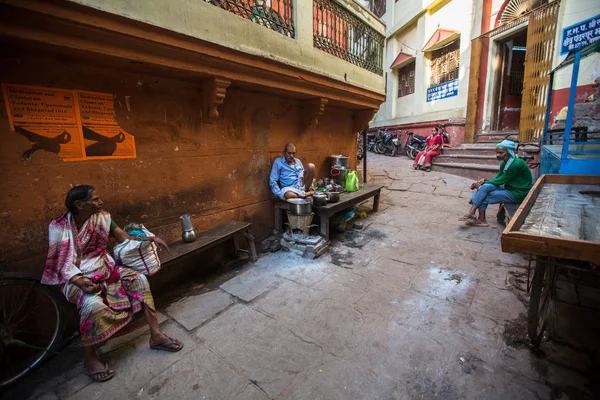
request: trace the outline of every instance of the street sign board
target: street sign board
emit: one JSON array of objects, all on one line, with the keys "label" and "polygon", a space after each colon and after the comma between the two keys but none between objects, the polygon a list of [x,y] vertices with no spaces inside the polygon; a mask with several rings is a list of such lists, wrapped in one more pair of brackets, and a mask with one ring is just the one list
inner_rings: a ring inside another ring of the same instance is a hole
[{"label": "street sign board", "polygon": [[563,29],[561,45],[561,56],[571,51],[580,49],[600,39],[600,13],[599,15],[570,26]]},{"label": "street sign board", "polygon": [[426,101],[429,102],[444,99],[450,97],[456,96],[458,93],[458,79],[455,79],[436,85],[427,88],[427,97]]}]

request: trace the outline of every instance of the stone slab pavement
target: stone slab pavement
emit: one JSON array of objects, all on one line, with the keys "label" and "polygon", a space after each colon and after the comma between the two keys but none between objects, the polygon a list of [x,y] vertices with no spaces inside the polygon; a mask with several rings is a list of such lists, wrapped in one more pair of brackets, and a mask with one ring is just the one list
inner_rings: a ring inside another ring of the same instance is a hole
[{"label": "stone slab pavement", "polygon": [[[92,383],[81,371],[80,350],[75,343],[7,394],[7,398],[64,399],[401,399],[590,399],[594,390],[592,372],[599,370],[592,356],[576,345],[545,341],[538,352],[530,350],[526,333],[527,294],[526,287],[527,261],[523,255],[501,253],[500,245],[501,226],[497,224],[490,209],[490,228],[467,228],[457,220],[466,211],[470,180],[442,173],[413,171],[409,159],[370,155],[370,180],[384,184],[380,212],[370,214],[363,229],[334,235],[328,253],[312,261],[283,251],[262,255],[256,264],[211,291],[186,290],[177,300],[160,308],[163,330],[186,343],[183,351],[173,354],[149,350],[147,330],[116,340],[104,357],[117,372],[115,379],[103,384]],[[565,306],[556,325],[568,336],[576,331],[576,343],[581,343],[599,314]],[[598,343],[593,334],[587,342]]]}]

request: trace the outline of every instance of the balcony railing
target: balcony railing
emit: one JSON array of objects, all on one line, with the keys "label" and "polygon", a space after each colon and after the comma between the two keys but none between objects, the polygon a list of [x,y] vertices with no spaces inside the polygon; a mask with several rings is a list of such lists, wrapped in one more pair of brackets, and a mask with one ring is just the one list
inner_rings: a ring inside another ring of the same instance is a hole
[{"label": "balcony railing", "polygon": [[368,25],[334,0],[313,0],[314,18],[313,30],[314,38],[313,42],[315,47],[374,73],[383,75],[383,64],[384,36]]},{"label": "balcony railing", "polygon": [[293,0],[204,0],[207,2],[225,10],[285,35],[292,38],[295,38],[295,32],[293,16]]}]

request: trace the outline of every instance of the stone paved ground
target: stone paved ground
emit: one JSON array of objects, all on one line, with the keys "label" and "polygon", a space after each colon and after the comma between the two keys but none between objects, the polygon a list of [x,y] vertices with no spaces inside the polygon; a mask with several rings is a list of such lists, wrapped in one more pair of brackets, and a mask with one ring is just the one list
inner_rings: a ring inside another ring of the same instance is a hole
[{"label": "stone paved ground", "polygon": [[466,209],[470,181],[451,175],[413,171],[407,159],[370,155],[371,179],[385,185],[380,212],[369,216],[362,231],[352,231],[334,236],[330,252],[316,260],[306,260],[282,251],[262,256],[258,262],[210,292],[201,282],[186,288],[177,300],[160,308],[163,329],[186,343],[183,352],[172,354],[149,350],[147,333],[108,343],[106,358],[118,374],[111,382],[93,385],[82,373],[77,346],[73,345],[8,394],[10,398],[75,399],[432,399],[591,399],[589,372],[598,370],[588,352],[576,349],[593,333],[587,320],[598,320],[598,315],[567,306],[556,324],[570,343],[545,342],[538,353],[528,349],[525,324],[528,297],[525,291],[527,263],[523,256],[501,253],[499,240],[502,228],[490,217],[491,228],[465,228],[456,220]]}]

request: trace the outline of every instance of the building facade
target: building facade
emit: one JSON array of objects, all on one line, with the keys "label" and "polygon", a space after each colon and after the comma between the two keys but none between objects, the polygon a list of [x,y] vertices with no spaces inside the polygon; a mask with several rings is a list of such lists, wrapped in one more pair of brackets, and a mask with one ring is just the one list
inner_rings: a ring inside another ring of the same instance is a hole
[{"label": "building facade", "polygon": [[74,184],[91,184],[98,189],[115,220],[121,225],[141,221],[154,233],[175,241],[180,235],[179,215],[193,214],[195,228],[201,231],[233,219],[253,222],[253,233],[258,240],[273,230],[273,209],[268,180],[272,160],[281,154],[285,142],[296,142],[300,160],[316,164],[319,174],[327,174],[329,153],[350,154],[352,166],[356,165],[356,132],[364,128],[384,100],[383,51],[385,27],[381,21],[353,0],[147,0],[66,0],[50,2],[39,0],[1,0],[0,5],[0,76],[3,92],[0,108],[0,162],[4,171],[0,186],[0,262],[8,269],[40,274],[47,245],[47,227],[50,220],[63,212],[65,195]]},{"label": "building facade", "polygon": [[[370,124],[373,129],[386,128],[402,132],[407,130],[426,134],[434,124],[445,124],[451,136],[453,145],[491,140],[520,132],[521,139],[530,140],[539,136],[543,127],[549,74],[567,55],[561,51],[563,29],[600,15],[600,5],[592,0],[463,0],[419,1],[387,0],[383,19],[387,25],[385,70],[386,76],[386,101]],[[600,68],[597,56],[584,59],[578,83],[578,101],[585,101],[593,91],[592,84],[600,74]],[[563,71],[555,82],[551,118],[551,124],[566,103],[570,81],[570,71]],[[595,28],[590,28],[589,39],[596,40]]]}]

